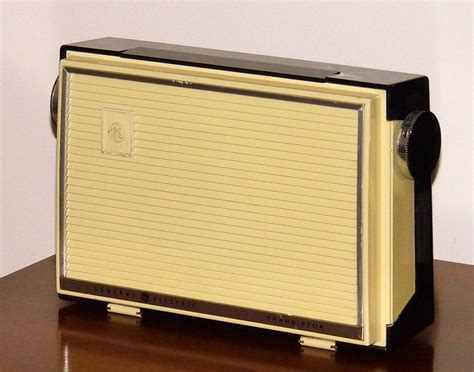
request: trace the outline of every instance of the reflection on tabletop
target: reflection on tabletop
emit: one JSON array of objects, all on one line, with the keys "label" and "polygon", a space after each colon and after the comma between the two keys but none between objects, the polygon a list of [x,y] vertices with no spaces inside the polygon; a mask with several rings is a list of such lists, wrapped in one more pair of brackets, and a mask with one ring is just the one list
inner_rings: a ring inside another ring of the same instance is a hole
[{"label": "reflection on tabletop", "polygon": [[373,350],[366,350],[350,348],[341,348],[335,353],[331,351],[300,347],[297,336],[201,319],[158,312],[146,312],[142,319],[107,313],[104,304],[80,303],[67,306],[58,311],[58,341],[64,371],[83,370],[94,366],[96,370],[108,369],[116,365],[119,370],[139,370],[149,368],[164,370],[243,370],[281,371],[290,369],[309,370],[339,370],[344,367],[354,369],[361,368],[380,371],[394,370],[398,361],[421,370],[433,370],[433,346],[417,341],[417,337],[402,348],[390,354]]}]

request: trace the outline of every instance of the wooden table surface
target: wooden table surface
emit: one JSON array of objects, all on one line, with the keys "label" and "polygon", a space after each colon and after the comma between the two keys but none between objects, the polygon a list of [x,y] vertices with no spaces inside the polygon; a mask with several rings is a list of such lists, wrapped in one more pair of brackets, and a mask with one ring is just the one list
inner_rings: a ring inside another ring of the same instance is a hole
[{"label": "wooden table surface", "polygon": [[340,370],[399,371],[428,370],[451,371],[473,371],[473,266],[436,261],[435,266],[436,308],[437,321],[402,348],[390,354],[364,350],[341,350],[334,352],[299,347],[296,336],[163,313],[140,320],[117,315],[107,315],[104,305],[77,304],[59,300],[54,289],[54,258],[50,258],[0,279],[0,371],[105,371],[174,370],[191,371],[195,370],[212,371],[244,370],[279,371],[291,370],[326,371]]}]

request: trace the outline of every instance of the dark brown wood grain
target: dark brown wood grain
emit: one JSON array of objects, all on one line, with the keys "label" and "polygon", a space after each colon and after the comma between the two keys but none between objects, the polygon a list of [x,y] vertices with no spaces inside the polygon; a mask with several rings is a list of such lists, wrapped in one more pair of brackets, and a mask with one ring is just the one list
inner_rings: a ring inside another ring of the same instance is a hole
[{"label": "dark brown wood grain", "polygon": [[139,321],[133,318],[107,315],[104,305],[70,303],[57,298],[54,286],[54,258],[50,258],[0,279],[0,371],[103,371],[176,370],[189,371],[200,370],[211,371],[248,370],[273,371],[299,370],[346,371],[362,370],[373,371],[469,371],[473,370],[473,266],[435,261],[436,309],[436,322],[400,349],[390,354],[367,350],[341,350],[334,352],[299,347],[296,336],[157,312]]}]

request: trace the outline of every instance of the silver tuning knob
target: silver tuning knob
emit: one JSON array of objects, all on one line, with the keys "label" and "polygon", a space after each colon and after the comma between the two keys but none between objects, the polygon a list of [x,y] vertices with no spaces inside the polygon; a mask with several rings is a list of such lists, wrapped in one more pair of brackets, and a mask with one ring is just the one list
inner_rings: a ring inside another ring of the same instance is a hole
[{"label": "silver tuning knob", "polygon": [[54,83],[51,91],[50,100],[50,115],[51,125],[53,132],[56,137],[57,133],[57,128],[58,106],[58,81],[59,77],[57,77]]}]

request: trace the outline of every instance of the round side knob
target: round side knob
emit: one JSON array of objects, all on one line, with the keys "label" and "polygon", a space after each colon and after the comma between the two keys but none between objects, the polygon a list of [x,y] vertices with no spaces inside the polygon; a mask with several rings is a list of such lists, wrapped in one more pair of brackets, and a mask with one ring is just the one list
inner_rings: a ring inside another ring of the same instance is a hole
[{"label": "round side knob", "polygon": [[51,125],[53,132],[56,137],[57,133],[57,128],[58,106],[58,81],[59,77],[57,77],[54,83],[51,91],[50,100],[50,113]]},{"label": "round side knob", "polygon": [[430,176],[435,168],[439,158],[441,143],[441,136],[439,123],[435,115],[429,111],[416,111],[409,114],[402,123],[397,145],[397,151],[402,172],[408,177],[414,179],[420,179]]}]

